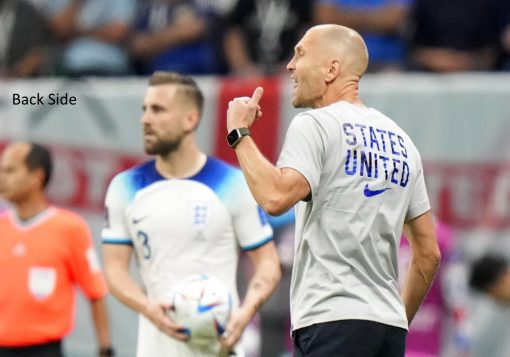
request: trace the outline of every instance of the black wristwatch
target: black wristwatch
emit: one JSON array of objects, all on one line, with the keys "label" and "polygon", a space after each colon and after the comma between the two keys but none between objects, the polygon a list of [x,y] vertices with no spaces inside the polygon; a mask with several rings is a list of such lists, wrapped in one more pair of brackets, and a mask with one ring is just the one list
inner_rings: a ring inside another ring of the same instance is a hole
[{"label": "black wristwatch", "polygon": [[230,147],[235,148],[235,147],[240,141],[244,136],[251,135],[250,129],[246,128],[236,128],[238,129],[234,129],[228,133],[227,138],[226,138],[228,143]]},{"label": "black wristwatch", "polygon": [[115,356],[115,353],[113,348],[111,347],[101,347],[98,352],[100,357],[111,357]]}]

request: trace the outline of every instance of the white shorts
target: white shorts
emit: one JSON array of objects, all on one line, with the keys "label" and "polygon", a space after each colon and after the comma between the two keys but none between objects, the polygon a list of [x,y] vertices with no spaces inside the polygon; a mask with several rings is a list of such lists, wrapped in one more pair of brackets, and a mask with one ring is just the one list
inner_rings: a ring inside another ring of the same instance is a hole
[{"label": "white shorts", "polygon": [[140,314],[139,319],[138,335],[137,352],[136,357],[225,357],[244,357],[244,352],[239,343],[236,347],[233,354],[221,353],[221,345],[219,341],[204,349],[193,348],[188,344],[168,336],[160,331],[148,320]]}]

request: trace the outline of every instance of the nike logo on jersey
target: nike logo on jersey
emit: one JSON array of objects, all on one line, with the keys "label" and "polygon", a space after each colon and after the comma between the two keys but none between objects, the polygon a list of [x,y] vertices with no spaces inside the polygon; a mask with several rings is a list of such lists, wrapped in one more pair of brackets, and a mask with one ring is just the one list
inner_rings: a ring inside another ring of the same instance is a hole
[{"label": "nike logo on jersey", "polygon": [[211,304],[199,304],[197,308],[197,312],[199,313],[203,313],[207,312],[211,310],[215,307],[219,305],[219,303],[213,303]]},{"label": "nike logo on jersey", "polygon": [[383,193],[387,190],[392,188],[386,188],[377,190],[373,190],[369,189],[368,184],[366,184],[363,192],[366,197],[372,197]]},{"label": "nike logo on jersey", "polygon": [[133,218],[132,221],[133,224],[137,224],[140,223],[140,222],[148,217],[149,217],[149,215],[146,215],[142,216],[138,218]]}]

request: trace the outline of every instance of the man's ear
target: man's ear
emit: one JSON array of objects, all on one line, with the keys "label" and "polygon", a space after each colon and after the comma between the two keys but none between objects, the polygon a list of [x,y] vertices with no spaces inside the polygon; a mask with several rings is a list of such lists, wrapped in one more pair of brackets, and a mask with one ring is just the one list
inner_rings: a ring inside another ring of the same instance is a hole
[{"label": "man's ear", "polygon": [[195,130],[197,127],[199,123],[200,119],[200,115],[199,111],[195,109],[190,109],[187,113],[185,117],[185,128],[186,132],[190,132]]},{"label": "man's ear", "polygon": [[342,65],[339,61],[335,59],[330,64],[325,78],[327,83],[331,83],[332,82],[340,75],[342,67]]},{"label": "man's ear", "polygon": [[35,169],[31,171],[31,181],[34,186],[42,189],[44,188],[44,180],[45,176],[44,171],[42,168],[35,168]]}]

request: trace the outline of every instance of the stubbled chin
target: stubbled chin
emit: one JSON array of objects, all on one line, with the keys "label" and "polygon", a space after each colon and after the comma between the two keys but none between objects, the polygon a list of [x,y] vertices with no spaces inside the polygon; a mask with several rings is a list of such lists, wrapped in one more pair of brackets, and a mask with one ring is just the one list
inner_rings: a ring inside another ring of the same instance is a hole
[{"label": "stubbled chin", "polygon": [[298,98],[297,87],[293,87],[291,92],[292,96],[292,104],[295,106],[298,100]]},{"label": "stubbled chin", "polygon": [[145,149],[145,150],[149,150],[153,148],[154,144],[154,140],[150,138],[144,138],[143,144]]},{"label": "stubbled chin", "polygon": [[148,135],[144,136],[144,142],[147,146],[147,144],[150,145],[150,144],[155,142],[155,137],[152,135]]}]

